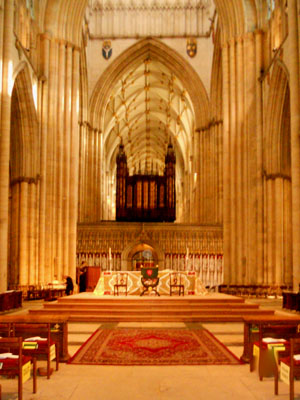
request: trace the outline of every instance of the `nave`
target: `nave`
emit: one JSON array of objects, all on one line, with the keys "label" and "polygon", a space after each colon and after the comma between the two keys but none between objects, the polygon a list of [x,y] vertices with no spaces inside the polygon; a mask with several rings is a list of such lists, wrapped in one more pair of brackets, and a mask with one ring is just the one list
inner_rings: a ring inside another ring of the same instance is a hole
[{"label": "nave", "polygon": [[[49,381],[44,377],[38,377],[38,390],[36,395],[32,394],[32,387],[31,380],[25,383],[23,391],[23,400],[80,400],[84,399],[95,400],[127,400],[131,399],[146,400],[154,399],[165,400],[199,399],[222,400],[287,400],[289,396],[288,385],[282,382],[279,383],[279,397],[273,394],[273,378],[265,378],[259,382],[257,371],[249,373],[249,364],[226,366],[219,365],[211,366],[127,366],[116,367],[112,366],[72,365],[61,362],[59,371],[53,373]],[[201,323],[165,322],[138,322],[106,323],[68,322],[68,345],[70,357],[74,354],[98,327],[158,327],[183,328],[190,329],[199,327]],[[212,333],[239,358],[243,352],[243,324],[239,322],[206,322],[201,324]],[[260,304],[260,309],[273,310],[286,314],[296,314],[291,312],[282,311],[281,305],[282,299],[253,299],[245,302]],[[2,388],[2,400],[15,399],[17,380],[1,380]],[[33,309],[39,309],[43,305],[41,301],[24,302],[22,311],[15,312],[14,314],[27,312],[28,308]],[[295,382],[295,393],[300,395],[300,382]]]}]

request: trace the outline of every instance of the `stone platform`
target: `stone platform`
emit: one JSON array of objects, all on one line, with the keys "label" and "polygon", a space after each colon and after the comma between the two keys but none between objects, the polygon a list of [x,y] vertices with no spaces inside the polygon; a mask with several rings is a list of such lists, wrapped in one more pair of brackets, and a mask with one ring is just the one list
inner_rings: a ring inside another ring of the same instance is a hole
[{"label": "stone platform", "polygon": [[259,305],[247,303],[244,299],[220,293],[209,293],[203,296],[166,296],[156,297],[151,295],[143,297],[137,296],[97,296],[93,293],[81,293],[75,295],[63,297],[54,302],[44,303],[43,308],[41,309],[30,310],[30,313],[37,315],[53,314],[58,315],[67,315],[69,321],[96,322],[127,322],[131,321],[140,322],[154,321],[161,322],[205,322],[209,321],[218,322],[238,322],[243,320],[243,316],[256,315],[272,315],[275,311],[260,309]]}]

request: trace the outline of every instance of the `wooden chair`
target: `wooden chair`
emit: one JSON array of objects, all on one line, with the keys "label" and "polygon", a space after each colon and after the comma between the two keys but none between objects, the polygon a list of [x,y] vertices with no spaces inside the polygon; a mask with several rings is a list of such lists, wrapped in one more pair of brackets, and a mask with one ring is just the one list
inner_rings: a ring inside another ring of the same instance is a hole
[{"label": "wooden chair", "polygon": [[128,275],[128,273],[124,272],[123,272],[118,272],[116,275],[116,282],[114,285],[114,295],[119,295],[119,290],[120,288],[124,288],[125,290],[125,295],[127,296]]},{"label": "wooden chair", "polygon": [[300,378],[300,361],[294,359],[295,354],[296,355],[300,356],[300,339],[298,334],[298,337],[292,338],[290,339],[288,348],[286,352],[279,353],[278,365],[276,371],[274,379],[274,391],[275,395],[278,395],[278,388],[279,374],[280,368],[283,368],[283,364],[289,368],[289,396],[290,400],[294,400],[294,378]]},{"label": "wooden chair", "polygon": [[169,277],[170,295],[171,297],[173,293],[178,291],[178,294],[180,297],[181,293],[184,297],[184,285],[182,282],[182,277],[181,273],[177,272],[171,272]]},{"label": "wooden chair", "polygon": [[[37,345],[36,348],[23,348],[23,354],[36,358],[38,360],[47,360],[47,369],[45,375],[47,375],[47,379],[49,379],[52,372],[51,366],[51,362],[55,357],[56,363],[56,372],[59,368],[59,348],[58,343],[51,339],[51,323],[34,323],[30,324],[16,323],[12,323],[12,336],[18,336],[22,334],[24,341],[27,345],[32,343]],[[31,337],[41,337],[41,340],[25,340]],[[43,375],[42,368],[40,374]]]},{"label": "wooden chair", "polygon": [[140,295],[141,296],[150,291],[150,289],[156,294],[154,295],[160,296],[160,295],[157,289],[158,289],[159,282],[160,278],[158,276],[158,267],[152,267],[146,268],[148,267],[143,267],[141,268],[141,272],[142,278],[141,276],[141,281],[143,288],[143,289]]},{"label": "wooden chair", "polygon": [[[10,337],[8,338],[0,338],[0,353],[5,352],[10,352],[14,355],[18,356],[18,358],[9,358],[1,359],[0,362],[3,364],[0,370],[0,375],[8,376],[13,377],[18,376],[18,399],[22,400],[23,390],[23,377],[24,369],[31,368],[31,362],[33,365],[33,393],[36,393],[36,359],[23,354],[23,348],[22,350],[23,341],[21,337]],[[0,400],[1,400],[1,387],[0,389]]]}]

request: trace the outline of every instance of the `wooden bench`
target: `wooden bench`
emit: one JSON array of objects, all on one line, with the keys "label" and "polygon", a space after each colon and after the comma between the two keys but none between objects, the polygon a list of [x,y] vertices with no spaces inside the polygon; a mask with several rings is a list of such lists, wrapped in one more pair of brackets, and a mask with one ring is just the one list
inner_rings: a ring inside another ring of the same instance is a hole
[{"label": "wooden bench", "polygon": [[[23,347],[23,354],[34,357],[38,360],[47,360],[47,369],[46,373],[42,372],[44,370],[40,369],[40,375],[47,375],[47,379],[49,379],[52,372],[51,366],[51,362],[55,357],[56,363],[56,370],[60,369],[59,368],[59,346],[58,342],[54,341],[51,336],[51,324],[38,322],[39,323],[25,323],[13,322],[11,325],[11,335],[17,337],[21,336],[24,340]],[[30,337],[39,337],[42,339],[37,339],[28,341]],[[30,348],[25,349],[24,345],[30,346]]]},{"label": "wooden bench", "polygon": [[253,343],[259,340],[259,335],[260,327],[264,326],[266,329],[270,329],[269,333],[277,326],[288,326],[292,328],[294,332],[298,332],[298,326],[300,326],[300,316],[291,316],[287,315],[273,314],[275,315],[251,316],[243,316],[244,328],[244,346],[243,353],[240,359],[244,362],[249,363],[251,359],[253,350]]},{"label": "wooden bench", "polygon": [[[279,352],[285,351],[289,344],[288,339],[296,337],[300,337],[298,330],[298,326],[293,324],[277,324],[259,323],[258,328],[259,340],[252,343],[252,353],[250,359],[250,369],[251,373],[254,369],[255,362],[257,364],[259,379],[261,380],[265,377],[276,376],[278,365],[277,361]],[[253,351],[255,345],[256,352]]]},{"label": "wooden bench", "polygon": [[45,334],[45,324],[50,324],[50,331],[51,339],[58,344],[59,354],[59,362],[67,362],[70,357],[68,351],[68,319],[66,316],[46,315],[39,316],[28,313],[29,314],[13,315],[8,315],[0,317],[0,336],[4,336],[7,335],[7,329],[13,325],[15,330],[14,332],[15,336],[19,336],[25,339],[26,338],[34,336],[43,336],[40,334]]},{"label": "wooden bench", "polygon": [[[2,364],[2,368],[0,370],[0,375],[8,376],[13,377],[18,376],[18,399],[22,400],[23,392],[23,383],[25,375],[30,375],[31,363],[33,364],[33,393],[36,393],[36,362],[35,358],[29,357],[24,355],[22,346],[23,344],[22,338],[18,337],[0,338],[0,352],[10,352],[19,358],[13,359],[9,358],[1,360]],[[0,400],[1,400],[1,386],[0,388]],[[24,370],[24,369],[26,369],[26,374]]]},{"label": "wooden bench", "polygon": [[279,353],[278,367],[274,379],[274,391],[275,395],[278,395],[278,390],[279,372],[281,367],[287,372],[285,381],[289,384],[289,396],[290,400],[294,400],[294,382],[295,378],[300,378],[300,361],[294,361],[294,355],[300,355],[300,341],[299,336],[296,338],[291,338],[289,342],[288,351],[283,352]]},{"label": "wooden bench", "polygon": [[45,287],[36,286],[32,285],[28,287],[26,300],[35,300],[40,299],[38,300],[52,301],[57,299],[57,297],[61,297],[65,295],[65,287],[63,288],[57,288],[50,284]]}]

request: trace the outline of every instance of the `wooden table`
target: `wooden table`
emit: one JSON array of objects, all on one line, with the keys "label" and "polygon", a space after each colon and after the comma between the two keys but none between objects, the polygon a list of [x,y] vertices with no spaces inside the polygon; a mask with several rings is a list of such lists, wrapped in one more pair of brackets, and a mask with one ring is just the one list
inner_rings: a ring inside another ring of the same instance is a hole
[{"label": "wooden table", "polygon": [[64,316],[49,315],[45,315],[41,316],[29,314],[22,314],[20,315],[9,315],[0,317],[0,337],[1,335],[1,331],[5,333],[6,329],[4,325],[10,323],[10,324],[15,323],[15,328],[16,336],[20,336],[24,338],[32,336],[37,336],[37,327],[34,325],[41,324],[51,323],[51,336],[53,340],[57,342],[59,346],[59,350],[60,362],[66,362],[70,357],[68,351],[68,318]]},{"label": "wooden table", "polygon": [[[259,333],[260,326],[268,327],[272,330],[272,326],[277,326],[282,325],[289,326],[295,329],[295,332],[299,332],[300,326],[300,317],[294,316],[290,316],[282,314],[273,314],[275,315],[263,316],[243,316],[244,326],[244,350],[242,355],[240,359],[244,362],[249,363],[250,361],[252,347],[251,344],[259,339]],[[257,332],[253,332],[254,327],[258,328]]]}]

